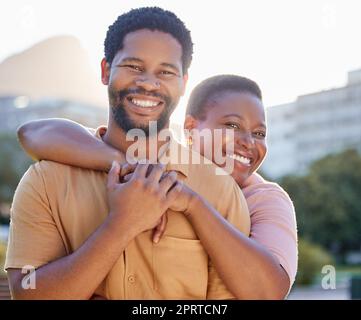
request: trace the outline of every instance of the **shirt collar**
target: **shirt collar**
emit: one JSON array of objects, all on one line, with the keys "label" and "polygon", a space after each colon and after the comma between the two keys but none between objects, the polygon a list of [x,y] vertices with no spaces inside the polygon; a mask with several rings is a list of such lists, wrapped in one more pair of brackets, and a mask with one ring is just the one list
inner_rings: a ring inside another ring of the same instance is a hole
[{"label": "shirt collar", "polygon": [[[176,171],[182,173],[186,177],[188,177],[189,169],[189,164],[185,163],[186,164],[182,163],[182,159],[186,159],[184,155],[186,155],[188,159],[191,152],[188,148],[179,143],[175,138],[173,133],[170,129],[170,140],[167,144],[162,147],[163,151],[158,160],[166,165],[166,171]],[[102,139],[107,130],[107,126],[99,126],[96,130],[96,138]]]}]

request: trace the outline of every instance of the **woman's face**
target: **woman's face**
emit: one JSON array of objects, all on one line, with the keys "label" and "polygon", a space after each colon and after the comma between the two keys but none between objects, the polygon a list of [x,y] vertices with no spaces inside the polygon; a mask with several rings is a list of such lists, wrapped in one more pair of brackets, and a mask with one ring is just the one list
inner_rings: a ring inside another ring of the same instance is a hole
[{"label": "woman's face", "polygon": [[[211,129],[212,135],[212,139],[202,138],[192,135],[194,148],[203,155],[208,158],[212,157],[213,162],[220,166],[225,165],[217,162],[214,150],[211,157],[205,150],[211,150],[214,139],[215,129],[221,129],[221,138],[219,144],[215,143],[214,148],[221,148],[216,152],[222,152],[222,157],[228,157],[227,161],[233,161],[233,167],[232,176],[241,187],[244,182],[252,173],[256,171],[261,164],[267,152],[266,139],[266,125],[264,108],[260,99],[249,93],[225,92],[207,102],[205,110],[207,117],[203,120],[195,119],[191,116],[187,115],[185,123],[185,128],[189,130],[194,129],[200,130],[207,129]],[[226,149],[227,143],[233,143],[233,153],[229,153]],[[234,139],[227,133],[225,129],[232,129],[234,134]],[[193,140],[198,138],[198,142]]]}]

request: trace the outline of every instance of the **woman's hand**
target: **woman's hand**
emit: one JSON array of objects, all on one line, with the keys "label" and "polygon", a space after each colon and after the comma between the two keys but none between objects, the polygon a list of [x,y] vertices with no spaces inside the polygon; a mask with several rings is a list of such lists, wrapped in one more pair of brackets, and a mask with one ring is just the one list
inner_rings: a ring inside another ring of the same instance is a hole
[{"label": "woman's hand", "polygon": [[[177,180],[173,187],[177,184],[181,186],[180,193],[179,191],[178,195],[172,203],[170,207],[171,210],[179,212],[183,212],[187,217],[191,212],[191,205],[196,197],[197,194],[190,188],[181,181]],[[168,219],[166,212],[159,221],[157,225],[154,229],[153,236],[153,242],[157,244],[162,237],[165,231]],[[127,163],[122,166],[120,172],[120,176],[125,183],[130,180],[137,165],[138,164],[131,164]],[[163,173],[161,180],[167,178],[173,180],[177,177],[177,173],[174,171],[170,171]]]}]

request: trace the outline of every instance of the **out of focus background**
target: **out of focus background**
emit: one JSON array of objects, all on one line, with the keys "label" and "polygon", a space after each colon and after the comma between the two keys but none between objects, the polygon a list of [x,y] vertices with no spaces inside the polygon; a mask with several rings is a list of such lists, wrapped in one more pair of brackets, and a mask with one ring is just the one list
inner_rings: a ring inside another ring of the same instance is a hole
[{"label": "out of focus background", "polygon": [[100,82],[100,61],[103,56],[103,43],[108,26],[122,13],[136,7],[156,5],[175,12],[186,24],[191,31],[195,45],[187,92],[172,117],[172,126],[177,127],[183,123],[185,103],[193,86],[207,77],[222,73],[234,73],[256,80],[262,89],[268,117],[268,157],[261,169],[262,174],[270,180],[278,182],[288,191],[296,208],[299,236],[299,267],[296,282],[288,299],[361,299],[361,44],[359,40],[361,3],[356,0],[274,1],[201,1],[189,3],[185,1],[79,1],[7,0],[0,3],[0,255],[0,299],[8,299],[9,295],[3,269],[8,233],[9,215],[13,194],[21,177],[31,163],[18,144],[16,134],[18,126],[30,120],[54,117],[62,117],[74,120],[92,128],[106,123],[108,109],[106,89]]}]

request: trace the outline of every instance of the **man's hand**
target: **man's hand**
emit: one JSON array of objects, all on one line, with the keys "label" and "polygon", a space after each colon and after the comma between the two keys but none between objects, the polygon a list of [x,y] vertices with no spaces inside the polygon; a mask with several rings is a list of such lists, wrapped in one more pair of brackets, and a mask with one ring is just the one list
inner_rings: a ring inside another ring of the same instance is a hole
[{"label": "man's hand", "polygon": [[[166,212],[161,218],[157,225],[154,229],[153,232],[153,237],[152,239],[154,243],[158,243],[165,231],[168,219]],[[132,176],[137,164],[132,164],[126,163],[121,167],[120,172],[120,178],[121,178],[123,182],[125,182],[129,181]],[[168,172],[164,172],[166,173],[163,173],[162,177],[163,179],[166,174],[168,174]],[[177,174],[173,173],[174,176],[174,174],[176,175]],[[174,177],[176,180],[176,176]],[[148,170],[151,169],[150,167]]]},{"label": "man's hand", "polygon": [[[189,213],[190,205],[192,201],[195,197],[196,193],[187,186],[180,181],[176,182],[181,186],[180,191],[178,195],[174,200],[170,207],[173,211],[182,212],[186,215],[190,214]],[[168,215],[164,214],[154,229],[153,236],[153,242],[158,243],[165,231],[167,222],[167,216]],[[137,165],[138,164],[129,164],[127,163],[122,166],[120,173],[120,175],[125,182],[130,180]],[[161,179],[162,180],[166,178],[177,181],[177,173],[174,171],[163,172]]]},{"label": "man's hand", "polygon": [[[162,176],[165,170],[165,166],[161,164],[152,165],[152,167],[148,164],[138,164],[132,174],[126,178],[120,174],[128,174],[125,172],[120,172],[120,167],[118,163],[114,162],[108,176],[108,182],[107,186],[108,194],[108,202],[110,210],[109,218],[116,222],[120,219],[126,222],[128,226],[132,229],[134,236],[144,231],[154,228],[161,222],[164,227],[166,221],[160,219],[165,212],[178,196],[181,189],[181,185],[177,183],[176,175],[168,175],[162,179]],[[119,183],[119,178],[123,178],[123,183]]]}]

